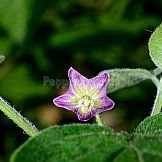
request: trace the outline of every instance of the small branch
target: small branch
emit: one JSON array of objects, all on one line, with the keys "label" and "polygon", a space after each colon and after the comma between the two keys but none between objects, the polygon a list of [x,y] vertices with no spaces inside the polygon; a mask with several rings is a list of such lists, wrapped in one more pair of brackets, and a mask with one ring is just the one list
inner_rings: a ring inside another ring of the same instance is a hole
[{"label": "small branch", "polygon": [[7,116],[16,124],[21,128],[30,136],[34,136],[39,132],[35,126],[29,121],[25,118],[18,112],[12,107],[0,96],[0,110]]},{"label": "small branch", "polygon": [[152,81],[156,86],[158,88],[160,84],[160,83],[157,77],[156,76],[152,76],[151,81],[152,79]]},{"label": "small branch", "polygon": [[159,86],[157,88],[157,93],[153,107],[151,114],[151,116],[157,114],[161,112],[162,104],[162,77],[160,80]]},{"label": "small branch", "polygon": [[156,76],[162,73],[162,70],[159,68],[157,68],[153,70],[152,73],[155,77]]}]

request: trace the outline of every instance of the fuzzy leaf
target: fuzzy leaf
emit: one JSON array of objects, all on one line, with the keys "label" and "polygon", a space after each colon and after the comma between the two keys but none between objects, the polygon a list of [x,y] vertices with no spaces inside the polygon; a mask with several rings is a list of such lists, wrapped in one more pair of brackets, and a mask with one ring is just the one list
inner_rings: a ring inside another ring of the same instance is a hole
[{"label": "fuzzy leaf", "polygon": [[151,161],[157,162],[161,162],[162,160],[162,117],[162,113],[147,118],[139,124],[135,131],[132,135],[130,139],[131,139],[123,151],[119,153],[116,157],[113,162],[124,162],[128,161],[135,162],[153,162]]},{"label": "fuzzy leaf", "polygon": [[[135,131],[134,136],[133,142],[134,148],[136,151],[140,159],[145,162],[145,161],[152,162],[150,161],[158,162],[162,161],[162,123],[162,113],[147,118],[142,122],[141,122]],[[138,151],[139,150],[141,151]]]},{"label": "fuzzy leaf", "polygon": [[62,126],[58,126],[50,128],[42,132],[37,136],[35,138],[31,138],[16,151],[11,158],[11,162],[45,162],[43,161],[50,162],[86,162],[84,161],[92,162],[96,162],[109,161],[115,154],[120,152],[124,146],[126,142],[124,135],[117,135],[109,128],[102,127],[94,125],[84,125],[74,124],[76,125]]},{"label": "fuzzy leaf", "polygon": [[110,82],[109,82],[107,87],[108,93],[110,93],[123,88],[132,86],[137,84],[144,80],[148,79],[152,79],[153,77],[153,76],[148,70],[142,69],[110,69],[112,70],[107,70],[103,72],[108,72],[110,75]]},{"label": "fuzzy leaf", "polygon": [[157,28],[156,29],[151,36],[149,42],[149,53],[151,57],[151,58],[155,65],[161,69],[162,69],[162,24]]},{"label": "fuzzy leaf", "polygon": [[119,133],[115,133],[109,128],[102,127],[95,125],[78,124],[62,126],[57,126],[49,128],[45,130],[36,136],[31,138],[25,142],[22,146],[17,149],[13,155],[10,162],[45,162],[43,161],[50,162],[86,162],[84,161],[93,162],[103,162],[107,161],[112,162],[124,162],[128,161],[135,162],[162,162],[162,124],[162,113],[150,117],[141,122],[133,134],[125,136]]},{"label": "fuzzy leaf", "polygon": [[151,117],[146,118],[145,120],[140,123],[136,129],[135,134],[140,134],[145,135],[146,133],[146,135],[150,134],[148,135],[154,134],[154,135],[158,133],[160,133],[162,136],[162,113],[161,113],[157,115],[155,115]]}]

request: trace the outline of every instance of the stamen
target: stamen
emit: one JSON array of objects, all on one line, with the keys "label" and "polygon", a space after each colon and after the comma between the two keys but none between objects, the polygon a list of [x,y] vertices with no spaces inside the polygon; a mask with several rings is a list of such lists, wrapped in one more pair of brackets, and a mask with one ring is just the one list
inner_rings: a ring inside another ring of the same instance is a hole
[{"label": "stamen", "polygon": [[90,98],[92,97],[87,96],[83,96],[78,102],[78,106],[80,107],[81,112],[86,113],[90,112],[93,106],[94,106],[94,101]]}]

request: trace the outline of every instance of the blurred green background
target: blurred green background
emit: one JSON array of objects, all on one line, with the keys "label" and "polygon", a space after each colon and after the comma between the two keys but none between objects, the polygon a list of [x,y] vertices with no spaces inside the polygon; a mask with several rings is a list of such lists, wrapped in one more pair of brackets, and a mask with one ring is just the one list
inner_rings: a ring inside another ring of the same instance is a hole
[{"label": "blurred green background", "polygon": [[[152,32],[161,23],[162,0],[94,0],[62,0],[58,1],[54,0],[0,0],[0,54],[5,55],[6,59],[0,66],[0,94],[8,101],[19,111],[36,125],[39,129],[43,129],[51,125],[78,122],[76,115],[71,112],[55,107],[52,102],[53,98],[65,92],[68,87],[64,85],[57,87],[52,83],[58,79],[63,80],[67,79],[67,72],[70,66],[76,69],[82,74],[90,78],[98,74],[100,71],[113,68],[137,68],[135,67],[150,69],[155,68],[149,57],[147,43]],[[107,126],[110,126],[117,131],[124,130],[131,132],[139,122],[149,115],[152,106],[156,91],[155,86],[149,81],[145,81],[139,85],[109,94],[116,104],[115,108],[111,111],[106,112],[102,114],[102,118]],[[8,161],[11,153],[22,143],[29,137],[20,129],[1,112],[0,113],[0,162]],[[51,82],[45,83],[42,79],[48,76]],[[94,122],[94,118],[90,122]]]}]

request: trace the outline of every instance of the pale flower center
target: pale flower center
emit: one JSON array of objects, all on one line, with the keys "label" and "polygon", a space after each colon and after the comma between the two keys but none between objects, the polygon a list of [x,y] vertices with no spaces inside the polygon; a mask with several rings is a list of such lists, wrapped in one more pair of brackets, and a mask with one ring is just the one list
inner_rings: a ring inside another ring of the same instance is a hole
[{"label": "pale flower center", "polygon": [[78,102],[78,106],[80,107],[80,111],[83,113],[87,113],[91,111],[91,110],[94,105],[94,101],[88,96],[83,96]]}]

